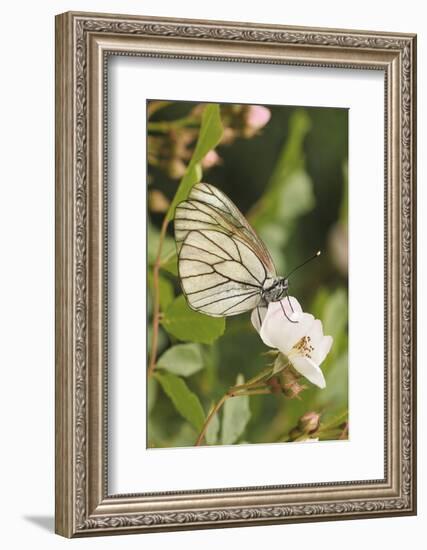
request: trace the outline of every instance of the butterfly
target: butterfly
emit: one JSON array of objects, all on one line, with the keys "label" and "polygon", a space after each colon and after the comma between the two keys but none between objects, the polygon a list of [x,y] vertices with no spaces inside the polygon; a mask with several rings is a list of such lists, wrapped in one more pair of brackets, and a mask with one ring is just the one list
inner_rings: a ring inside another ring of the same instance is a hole
[{"label": "butterfly", "polygon": [[[262,309],[267,309],[269,303],[277,301],[288,295],[288,279],[277,275],[272,258],[266,247],[234,203],[222,192],[211,184],[199,183],[194,185],[187,199],[177,205],[175,213],[174,226],[178,257],[178,270],[183,292],[190,307],[194,310],[215,317],[231,316],[243,313],[256,308],[261,323]],[[282,304],[283,313],[287,316]]]}]

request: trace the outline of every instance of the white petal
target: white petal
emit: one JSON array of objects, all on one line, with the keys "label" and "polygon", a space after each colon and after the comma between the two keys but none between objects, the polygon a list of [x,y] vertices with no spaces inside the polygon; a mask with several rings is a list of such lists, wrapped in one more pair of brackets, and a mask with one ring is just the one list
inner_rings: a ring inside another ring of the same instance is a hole
[{"label": "white petal", "polygon": [[287,296],[281,300],[282,304],[282,305],[281,307],[280,302],[274,302],[270,305],[274,305],[277,306],[281,311],[283,306],[287,315],[291,317],[292,313],[300,313],[302,312],[302,308],[298,301],[295,297],[291,296],[289,296],[289,301]]},{"label": "white petal", "polygon": [[265,306],[259,306],[253,310],[251,316],[251,321],[254,327],[257,331],[259,334],[262,324],[267,312],[267,307]]},{"label": "white petal", "polygon": [[288,354],[296,343],[306,334],[309,327],[312,323],[314,318],[311,314],[296,312],[292,314],[291,321],[285,316],[280,306],[272,309],[270,305],[261,328],[260,335],[266,345],[279,349],[283,354]]},{"label": "white petal", "polygon": [[315,363],[319,365],[322,363],[332,347],[333,339],[331,336],[323,336],[320,342],[315,345],[312,354],[312,358]]},{"label": "white petal", "polygon": [[323,338],[323,332],[322,323],[320,320],[316,319],[311,326],[308,333],[307,334],[310,338],[310,342],[313,347],[316,348],[321,342]]},{"label": "white petal", "polygon": [[323,374],[320,368],[310,359],[304,356],[296,356],[292,358],[292,363],[295,369],[312,383],[316,385],[321,388],[326,388],[326,383]]},{"label": "white petal", "polygon": [[[259,306],[258,308],[254,309],[251,315],[251,321],[255,329],[259,332],[268,310],[269,309],[271,313],[275,312],[279,315],[284,315],[282,307],[279,302],[271,302],[268,307],[266,306]],[[289,296],[289,302],[287,298],[282,300],[282,304],[285,311],[289,318],[291,318],[292,314],[302,312],[301,306],[295,297]]]}]

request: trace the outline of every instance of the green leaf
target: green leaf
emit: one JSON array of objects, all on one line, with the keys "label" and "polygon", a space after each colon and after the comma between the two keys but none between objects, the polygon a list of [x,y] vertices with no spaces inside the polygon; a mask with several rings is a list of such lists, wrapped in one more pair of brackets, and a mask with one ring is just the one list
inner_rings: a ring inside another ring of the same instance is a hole
[{"label": "green leaf", "polygon": [[[222,444],[227,445],[235,443],[243,433],[250,418],[249,396],[237,396],[227,399],[223,407],[223,414],[221,440]],[[244,379],[241,374],[237,378],[236,384],[239,385],[244,383]]]},{"label": "green leaf", "polygon": [[190,376],[203,368],[203,362],[202,353],[199,345],[191,343],[192,344],[178,344],[168,349],[158,360],[157,367],[177,375],[186,376]]},{"label": "green leaf", "polygon": [[[174,299],[175,295],[173,286],[171,282],[166,278],[159,275],[158,279],[159,289],[159,293],[160,307],[161,311],[165,311],[169,305]],[[150,290],[153,291],[153,274],[150,272],[148,276],[148,282]]]},{"label": "green leaf", "polygon": [[[218,438],[220,427],[219,415],[215,414],[211,420],[207,428],[205,436],[206,442],[209,445],[214,445],[218,442]],[[213,403],[211,408],[214,406]]]},{"label": "green leaf", "polygon": [[170,334],[179,340],[210,344],[220,337],[225,332],[225,319],[212,317],[199,313],[193,310],[188,306],[184,296],[180,295],[168,307],[161,322],[165,330]]},{"label": "green leaf", "polygon": [[156,380],[152,377],[149,377],[147,383],[147,408],[148,414],[150,413],[154,406],[157,397],[158,389],[158,384]]},{"label": "green leaf", "polygon": [[[148,221],[147,226],[148,260],[149,265],[153,265],[156,259],[158,251],[160,235],[159,231],[153,224]],[[163,241],[161,258],[168,258],[175,253],[176,247],[174,239],[166,234]]]},{"label": "green leaf", "polygon": [[172,220],[174,216],[176,206],[182,201],[186,199],[193,186],[201,180],[202,172],[200,163],[206,154],[218,144],[223,134],[223,128],[221,120],[219,104],[207,104],[204,109],[201,124],[198,140],[187,170],[180,183],[177,191],[167,213],[167,219]]},{"label": "green leaf", "polygon": [[223,128],[220,113],[220,109],[219,104],[207,104],[203,112],[199,136],[193,156],[192,162],[200,162],[210,150],[217,145],[222,136]]},{"label": "green leaf", "polygon": [[166,271],[175,276],[178,276],[178,272],[177,259],[176,251],[169,257],[165,258],[162,262],[160,266],[162,270]]},{"label": "green leaf", "polygon": [[326,417],[326,420],[322,419],[322,422],[320,423],[319,432],[328,431],[332,429],[335,429],[342,425],[343,423],[348,422],[348,409],[346,408],[331,418]]},{"label": "green leaf", "polygon": [[200,432],[203,426],[205,419],[204,411],[198,398],[188,387],[183,379],[171,373],[162,373],[156,372],[154,375],[161,385],[164,392],[170,399],[179,414],[185,419],[199,432]]},{"label": "green leaf", "polygon": [[330,296],[325,305],[323,315],[324,333],[331,336],[335,339],[343,332],[346,327],[348,319],[348,305],[347,294],[345,290],[341,288],[339,288]]},{"label": "green leaf", "polygon": [[344,224],[348,224],[348,165],[347,160],[343,166],[343,195],[339,215],[339,220]]},{"label": "green leaf", "polygon": [[295,218],[312,209],[314,205],[314,197],[311,180],[305,171],[304,143],[304,139],[310,128],[310,118],[304,110],[299,110],[294,112],[289,122],[289,136],[285,143],[279,156],[275,167],[264,194],[251,217],[252,224],[259,228],[269,223],[280,222],[282,227],[284,222],[289,225]]},{"label": "green leaf", "polygon": [[159,275],[159,291],[160,307],[161,311],[165,311],[171,302],[172,303],[175,297],[173,286],[171,282],[165,278]]},{"label": "green leaf", "polygon": [[289,176],[286,184],[279,192],[280,199],[277,204],[277,214],[279,218],[285,220],[290,219],[294,219],[309,211],[314,207],[315,201],[312,186],[312,182],[309,176],[303,170],[298,170]]},{"label": "green leaf", "polygon": [[[165,331],[160,327],[158,334],[158,343],[157,347],[159,355],[166,347],[170,346],[169,345],[169,339]],[[151,350],[152,332],[152,325],[151,322],[148,326],[147,335],[148,350],[147,348],[148,355],[149,354]]]},{"label": "green leaf", "polygon": [[303,168],[304,162],[303,145],[304,139],[309,130],[311,125],[309,116],[305,110],[297,110],[292,115],[289,122],[289,136],[283,148],[269,182],[267,191],[276,188],[280,188],[285,180],[294,172]]}]

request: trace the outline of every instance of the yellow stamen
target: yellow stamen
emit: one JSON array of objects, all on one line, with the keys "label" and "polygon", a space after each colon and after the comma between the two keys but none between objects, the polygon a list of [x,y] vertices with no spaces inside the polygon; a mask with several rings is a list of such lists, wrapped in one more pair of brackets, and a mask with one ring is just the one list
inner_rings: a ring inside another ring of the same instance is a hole
[{"label": "yellow stamen", "polygon": [[311,359],[311,354],[314,350],[314,348],[311,344],[311,337],[309,336],[303,336],[293,347],[291,351],[290,355],[293,353],[297,355],[302,355]]}]

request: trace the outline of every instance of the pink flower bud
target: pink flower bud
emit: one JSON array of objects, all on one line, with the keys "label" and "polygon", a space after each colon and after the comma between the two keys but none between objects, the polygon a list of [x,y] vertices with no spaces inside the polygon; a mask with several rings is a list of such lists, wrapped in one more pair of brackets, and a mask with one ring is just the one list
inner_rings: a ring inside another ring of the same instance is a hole
[{"label": "pink flower bud", "polygon": [[315,412],[307,412],[299,419],[298,426],[299,430],[303,433],[309,434],[315,432],[319,428],[320,420],[320,415]]},{"label": "pink flower bud", "polygon": [[206,154],[202,161],[202,166],[204,169],[208,169],[219,163],[221,159],[220,158],[216,151],[212,149]]},{"label": "pink flower bud", "polygon": [[246,123],[252,128],[256,130],[260,129],[266,125],[269,121],[271,117],[271,113],[269,109],[263,106],[256,105],[252,105],[248,108]]}]

